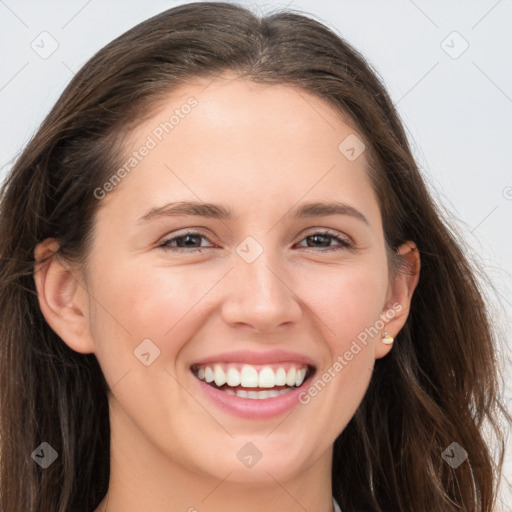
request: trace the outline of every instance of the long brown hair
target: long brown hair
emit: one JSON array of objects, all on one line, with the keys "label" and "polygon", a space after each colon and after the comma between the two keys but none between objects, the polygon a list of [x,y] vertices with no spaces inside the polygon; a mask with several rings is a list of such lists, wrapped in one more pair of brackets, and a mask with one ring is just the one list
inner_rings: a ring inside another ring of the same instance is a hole
[{"label": "long brown hair", "polygon": [[[485,512],[493,511],[503,458],[502,413],[510,421],[501,399],[495,337],[477,277],[454,231],[441,216],[422,179],[395,108],[379,79],[364,58],[340,37],[316,20],[287,10],[259,17],[241,6],[226,3],[200,2],[177,6],[139,24],[100,50],[77,73],[15,164],[1,189],[0,218],[0,502],[5,512],[92,511],[106,494],[109,474],[109,445],[108,388],[95,355],[74,353],[48,326],[39,307],[33,277],[35,244],[53,236],[60,242],[59,256],[82,263],[91,247],[91,230],[99,203],[93,192],[123,160],[123,139],[145,114],[175,88],[198,78],[212,78],[228,70],[258,83],[291,85],[319,96],[353,122],[364,137],[370,159],[370,173],[382,211],[386,242],[391,250],[409,239],[417,244],[423,265],[408,319],[389,355],[376,361],[370,386],[354,417],[334,443],[333,492],[343,511],[443,512],[459,510]],[[59,453],[54,463],[43,471],[30,455],[44,441]],[[468,460],[454,470],[440,455],[454,441],[467,450]],[[483,432],[487,425],[497,441],[497,454]]]}]

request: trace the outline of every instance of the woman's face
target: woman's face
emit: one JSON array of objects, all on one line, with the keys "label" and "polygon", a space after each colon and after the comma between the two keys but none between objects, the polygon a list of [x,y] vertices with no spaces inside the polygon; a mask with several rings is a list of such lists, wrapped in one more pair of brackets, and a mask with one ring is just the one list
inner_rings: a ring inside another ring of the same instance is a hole
[{"label": "woman's face", "polygon": [[[95,224],[94,241],[88,260],[80,306],[89,329],[73,346],[77,351],[94,351],[111,388],[110,403],[113,448],[128,462],[162,468],[169,464],[220,479],[239,481],[284,481],[318,460],[330,461],[332,443],[352,418],[369,384],[375,360],[391,349],[379,341],[383,330],[394,336],[404,323],[407,295],[401,279],[390,279],[379,207],[365,167],[367,158],[359,136],[322,100],[302,90],[279,85],[265,86],[229,77],[182,87],[130,136],[125,171],[94,193],[101,198]],[[300,382],[306,368],[306,381],[296,390],[287,385]],[[213,376],[222,389],[204,382]]]}]

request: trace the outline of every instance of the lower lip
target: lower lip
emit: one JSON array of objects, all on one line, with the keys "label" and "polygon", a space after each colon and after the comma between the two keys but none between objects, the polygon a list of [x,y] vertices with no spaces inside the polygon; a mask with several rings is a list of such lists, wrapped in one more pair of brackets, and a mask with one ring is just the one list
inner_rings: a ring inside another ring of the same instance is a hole
[{"label": "lower lip", "polygon": [[193,375],[192,376],[201,390],[217,407],[230,414],[238,417],[250,419],[265,419],[277,417],[287,412],[296,406],[301,405],[299,401],[299,395],[308,389],[310,380],[313,376],[314,372],[305,380],[301,386],[281,395],[275,397],[263,399],[251,399],[230,395],[211,386]]}]

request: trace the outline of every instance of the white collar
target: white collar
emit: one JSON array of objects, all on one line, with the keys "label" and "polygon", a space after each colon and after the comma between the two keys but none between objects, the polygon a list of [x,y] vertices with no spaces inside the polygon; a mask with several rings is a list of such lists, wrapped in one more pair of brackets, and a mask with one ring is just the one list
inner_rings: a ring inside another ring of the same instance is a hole
[{"label": "white collar", "polygon": [[337,502],[333,496],[333,500],[334,512],[341,512],[341,510]]}]

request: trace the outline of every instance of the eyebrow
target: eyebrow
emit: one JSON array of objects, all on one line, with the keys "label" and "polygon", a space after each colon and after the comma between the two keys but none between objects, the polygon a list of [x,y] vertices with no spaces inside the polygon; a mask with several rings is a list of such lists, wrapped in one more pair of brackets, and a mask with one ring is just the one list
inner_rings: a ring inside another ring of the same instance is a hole
[{"label": "eyebrow", "polygon": [[[138,219],[138,223],[144,223],[156,218],[186,216],[196,216],[224,220],[233,220],[237,218],[229,208],[219,204],[191,201],[182,201],[167,204],[160,207],[151,208]],[[365,216],[357,209],[344,203],[338,202],[312,202],[303,204],[291,213],[298,218],[309,218],[333,215],[345,215],[350,216],[363,222],[368,225],[369,223]]]}]

